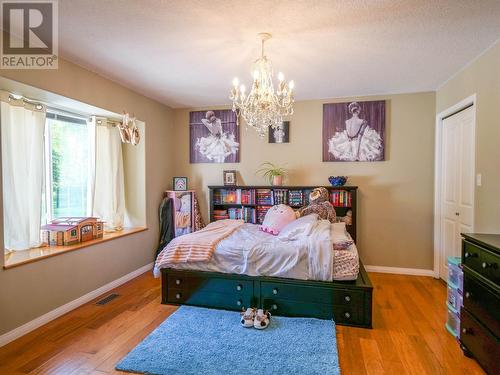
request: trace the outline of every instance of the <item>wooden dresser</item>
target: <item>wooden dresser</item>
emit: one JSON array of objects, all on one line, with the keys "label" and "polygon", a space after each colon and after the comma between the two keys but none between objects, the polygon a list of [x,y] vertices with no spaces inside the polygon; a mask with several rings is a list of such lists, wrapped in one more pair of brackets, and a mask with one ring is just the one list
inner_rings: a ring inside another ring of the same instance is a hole
[{"label": "wooden dresser", "polygon": [[464,275],[464,300],[461,312],[461,328],[460,341],[465,355],[474,357],[488,374],[500,374],[500,347],[499,343],[500,329],[500,235],[490,234],[462,234],[462,260]]}]

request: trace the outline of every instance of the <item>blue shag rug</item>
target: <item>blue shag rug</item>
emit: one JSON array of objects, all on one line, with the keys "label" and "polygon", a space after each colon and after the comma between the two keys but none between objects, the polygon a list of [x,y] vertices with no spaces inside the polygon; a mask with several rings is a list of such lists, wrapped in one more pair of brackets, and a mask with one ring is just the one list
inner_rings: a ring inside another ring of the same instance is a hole
[{"label": "blue shag rug", "polygon": [[270,326],[264,330],[240,327],[240,314],[235,312],[186,306],[181,306],[123,359],[115,369],[129,372],[162,375],[179,375],[196,374],[211,375],[292,374],[309,375],[318,374],[325,375],[329,374],[336,375],[340,373],[337,349],[335,325],[334,321],[305,318],[272,317]]}]

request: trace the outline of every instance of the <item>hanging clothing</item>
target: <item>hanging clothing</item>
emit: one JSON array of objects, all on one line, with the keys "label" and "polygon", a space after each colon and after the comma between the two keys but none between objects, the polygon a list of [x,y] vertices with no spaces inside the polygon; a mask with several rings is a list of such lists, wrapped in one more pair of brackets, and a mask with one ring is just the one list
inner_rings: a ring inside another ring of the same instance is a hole
[{"label": "hanging clothing", "polygon": [[40,234],[44,162],[44,137],[46,114],[46,107],[40,105],[40,109],[22,100],[14,100],[5,92],[0,92],[1,138],[3,194],[4,226],[4,247],[11,251],[24,250],[41,245]]},{"label": "hanging clothing", "polygon": [[174,202],[172,198],[166,197],[162,201],[160,205],[159,211],[160,229],[160,234],[159,245],[156,252],[156,256],[161,252],[166,245],[175,237],[173,217],[174,213]]},{"label": "hanging clothing", "polygon": [[194,206],[193,210],[194,214],[194,231],[197,231],[202,229],[206,226],[205,225],[203,218],[200,211],[199,204],[196,194],[195,193],[194,200]]}]

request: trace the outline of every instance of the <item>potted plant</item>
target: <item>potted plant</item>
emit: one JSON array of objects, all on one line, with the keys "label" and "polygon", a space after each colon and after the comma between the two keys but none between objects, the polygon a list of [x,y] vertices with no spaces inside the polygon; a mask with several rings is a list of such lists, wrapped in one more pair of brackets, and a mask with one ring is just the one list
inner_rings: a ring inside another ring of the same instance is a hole
[{"label": "potted plant", "polygon": [[276,186],[282,186],[284,177],[288,174],[287,170],[283,167],[279,167],[269,162],[265,162],[261,164],[260,169],[258,169],[256,173],[260,173],[263,177],[267,179],[271,185]]}]

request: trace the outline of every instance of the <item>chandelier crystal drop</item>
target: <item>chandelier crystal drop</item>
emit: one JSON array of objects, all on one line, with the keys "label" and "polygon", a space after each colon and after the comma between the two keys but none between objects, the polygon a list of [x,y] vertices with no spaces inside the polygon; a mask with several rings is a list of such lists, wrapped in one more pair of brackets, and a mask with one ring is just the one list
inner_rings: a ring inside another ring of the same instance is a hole
[{"label": "chandelier crystal drop", "polygon": [[294,81],[286,82],[283,73],[278,73],[278,83],[276,92],[273,85],[273,70],[272,65],[264,53],[264,45],[267,40],[271,38],[271,34],[265,33],[259,33],[262,43],[261,56],[254,62],[253,71],[253,83],[250,91],[247,95],[245,86],[239,82],[238,78],[234,78],[230,98],[232,101],[232,110],[243,117],[249,127],[254,128],[261,137],[266,137],[269,127],[275,129],[282,125],[283,118],[293,114],[294,92]]}]

